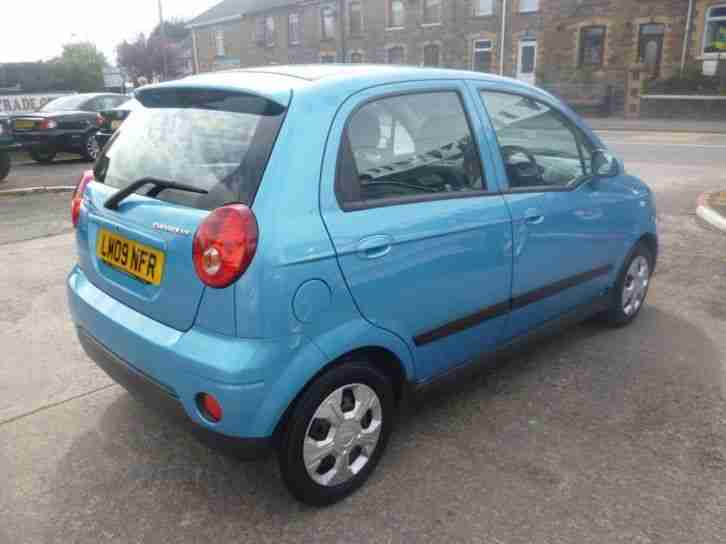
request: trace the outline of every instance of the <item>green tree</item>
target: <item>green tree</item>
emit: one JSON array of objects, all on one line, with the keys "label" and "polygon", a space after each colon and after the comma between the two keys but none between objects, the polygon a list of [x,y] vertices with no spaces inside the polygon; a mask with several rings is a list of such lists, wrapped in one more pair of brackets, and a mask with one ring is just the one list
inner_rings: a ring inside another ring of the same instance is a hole
[{"label": "green tree", "polygon": [[53,76],[55,88],[74,90],[81,92],[87,92],[102,91],[104,87],[103,69],[107,64],[104,54],[98,50],[92,42],[77,42],[64,45],[61,56],[53,60]]}]

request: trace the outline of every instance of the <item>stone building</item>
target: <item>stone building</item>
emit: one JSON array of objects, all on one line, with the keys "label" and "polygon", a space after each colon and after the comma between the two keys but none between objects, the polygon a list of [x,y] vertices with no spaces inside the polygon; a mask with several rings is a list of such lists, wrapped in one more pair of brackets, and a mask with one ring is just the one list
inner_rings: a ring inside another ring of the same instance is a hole
[{"label": "stone building", "polygon": [[684,70],[714,70],[713,60],[722,50],[726,59],[726,0],[225,0],[191,21],[195,70],[202,72],[248,66],[296,63],[353,62],[428,65],[498,73],[545,86],[570,85],[606,86],[612,92],[616,111],[637,114],[643,79],[670,77]]}]

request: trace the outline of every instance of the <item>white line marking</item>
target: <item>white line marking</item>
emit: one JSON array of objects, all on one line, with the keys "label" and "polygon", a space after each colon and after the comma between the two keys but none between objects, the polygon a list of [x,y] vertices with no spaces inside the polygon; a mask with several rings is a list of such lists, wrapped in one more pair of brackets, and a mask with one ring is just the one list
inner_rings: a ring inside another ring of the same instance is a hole
[{"label": "white line marking", "polygon": [[726,149],[726,145],[709,144],[711,145],[696,144],[666,143],[660,142],[633,142],[611,141],[604,139],[604,141],[612,145],[625,145],[629,146],[632,145],[655,146],[683,147],[713,149]]}]

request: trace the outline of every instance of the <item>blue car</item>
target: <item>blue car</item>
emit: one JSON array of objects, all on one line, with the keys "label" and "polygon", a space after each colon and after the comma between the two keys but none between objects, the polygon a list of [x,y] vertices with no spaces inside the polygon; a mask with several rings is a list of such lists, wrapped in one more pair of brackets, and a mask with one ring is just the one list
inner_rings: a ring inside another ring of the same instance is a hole
[{"label": "blue car", "polygon": [[622,164],[575,114],[547,92],[513,80],[463,71],[383,66],[319,65],[249,69],[197,76],[141,89],[135,97],[144,105],[125,121],[76,188],[71,205],[79,258],[67,281],[69,304],[80,341],[88,355],[115,380],[149,403],[176,416],[201,438],[234,449],[247,458],[276,452],[285,484],[297,499],[316,505],[333,504],[362,485],[380,460],[394,423],[396,411],[408,397],[538,337],[595,315],[616,326],[630,323],[642,309],[658,254],[655,202],[647,185],[625,172]]}]

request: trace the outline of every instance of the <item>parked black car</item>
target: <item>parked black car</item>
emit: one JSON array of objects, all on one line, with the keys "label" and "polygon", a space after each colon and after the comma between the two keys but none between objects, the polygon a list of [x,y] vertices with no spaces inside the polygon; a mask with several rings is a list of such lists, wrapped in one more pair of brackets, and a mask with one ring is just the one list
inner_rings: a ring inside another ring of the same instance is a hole
[{"label": "parked black car", "polygon": [[88,161],[95,161],[100,149],[95,136],[103,121],[100,112],[111,109],[128,100],[126,96],[119,94],[76,94],[55,99],[47,104],[37,112],[13,116],[13,127],[17,143],[23,148],[28,150],[35,161],[46,163],[52,162],[58,152],[62,152],[78,154]]},{"label": "parked black car", "polygon": [[101,150],[133,110],[144,107],[137,100],[132,98],[120,105],[112,109],[100,112],[103,119],[102,123],[96,135],[96,139]]},{"label": "parked black car", "polygon": [[9,174],[11,166],[10,151],[13,146],[12,124],[10,118],[6,115],[0,113],[0,182],[2,182]]}]

